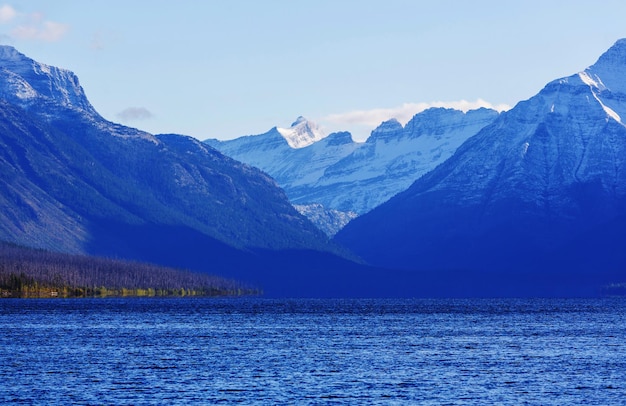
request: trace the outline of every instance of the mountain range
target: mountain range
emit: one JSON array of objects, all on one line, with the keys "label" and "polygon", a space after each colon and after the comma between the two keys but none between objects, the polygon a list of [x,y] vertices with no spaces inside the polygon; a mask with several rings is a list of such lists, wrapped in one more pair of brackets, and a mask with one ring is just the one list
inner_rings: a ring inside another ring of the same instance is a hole
[{"label": "mountain range", "polygon": [[[364,143],[355,143],[349,133],[324,134],[315,124],[301,117],[289,128],[274,128],[264,134],[227,141],[199,140],[175,134],[155,135],[104,120],[91,105],[73,72],[36,62],[8,46],[0,46],[0,240],[60,252],[139,260],[234,278],[279,296],[463,296],[594,295],[606,284],[626,282],[626,121],[626,40],[619,40],[587,70],[549,83],[537,95],[502,113],[484,109],[465,112],[434,108],[418,114],[404,126],[394,120],[382,123]],[[307,217],[332,226],[321,232]],[[231,158],[239,154],[246,163]],[[347,223],[332,239],[327,238]]]},{"label": "mountain range", "polygon": [[[358,215],[365,213],[407,188],[419,177],[450,157],[463,142],[494,120],[499,115],[496,111],[482,108],[465,113],[454,109],[432,108],[417,114],[404,126],[394,119],[384,122],[372,132],[370,137],[363,143],[354,142],[350,134],[346,132],[335,133],[325,136],[316,124],[300,116],[289,129],[273,128],[264,134],[241,137],[228,141],[210,140],[204,141],[230,157],[259,168],[271,175],[285,191],[291,202],[331,236],[350,220]],[[325,211],[333,213],[320,217],[320,205]],[[299,134],[298,142],[293,142],[294,134]]]},{"label": "mountain range", "polygon": [[353,220],[335,238],[369,262],[380,266],[417,270],[461,270],[507,274],[534,274],[538,280],[560,274],[562,286],[588,276],[612,275],[622,279],[626,278],[626,123],[626,52],[626,40],[620,40],[587,69],[574,75],[549,82],[536,96],[519,103],[469,139],[445,162],[419,179],[406,190],[370,212]]}]

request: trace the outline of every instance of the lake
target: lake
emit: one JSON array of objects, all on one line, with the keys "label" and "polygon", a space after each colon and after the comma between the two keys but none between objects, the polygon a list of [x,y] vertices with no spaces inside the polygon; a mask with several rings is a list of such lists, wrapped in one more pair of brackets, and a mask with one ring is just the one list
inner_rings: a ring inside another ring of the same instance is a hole
[{"label": "lake", "polygon": [[623,404],[626,394],[626,299],[484,299],[372,300],[228,298],[138,299],[104,299],[0,300],[0,403],[56,405],[63,404],[270,404],[579,404]]}]

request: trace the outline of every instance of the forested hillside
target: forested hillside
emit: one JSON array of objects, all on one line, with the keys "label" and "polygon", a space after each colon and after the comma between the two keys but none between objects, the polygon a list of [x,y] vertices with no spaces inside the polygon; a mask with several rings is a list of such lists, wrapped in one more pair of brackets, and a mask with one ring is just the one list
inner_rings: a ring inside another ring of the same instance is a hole
[{"label": "forested hillside", "polygon": [[0,242],[0,289],[2,297],[79,297],[102,296],[179,296],[190,295],[213,296],[253,294],[258,292],[235,281],[214,276],[169,268],[143,263],[77,255],[64,254],[27,248],[11,244]]}]

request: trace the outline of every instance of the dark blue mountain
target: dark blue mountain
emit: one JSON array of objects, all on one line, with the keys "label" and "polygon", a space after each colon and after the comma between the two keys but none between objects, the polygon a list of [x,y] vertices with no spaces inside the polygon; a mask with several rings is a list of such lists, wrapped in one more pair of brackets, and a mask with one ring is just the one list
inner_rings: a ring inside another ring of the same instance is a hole
[{"label": "dark blue mountain", "polygon": [[461,146],[451,158],[418,180],[407,190],[371,212],[356,219],[336,236],[337,240],[374,265],[414,270],[453,270],[475,276],[474,280],[487,284],[495,278],[507,283],[506,277],[531,276],[538,282],[547,277],[556,293],[574,281],[626,280],[626,120],[626,50],[626,40],[620,40],[593,65],[580,73],[551,82],[535,96],[504,113]]}]

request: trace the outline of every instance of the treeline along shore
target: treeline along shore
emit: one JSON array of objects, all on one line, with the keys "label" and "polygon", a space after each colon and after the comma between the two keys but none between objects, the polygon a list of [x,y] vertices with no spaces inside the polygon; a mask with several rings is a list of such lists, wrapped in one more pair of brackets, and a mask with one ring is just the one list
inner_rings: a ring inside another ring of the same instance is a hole
[{"label": "treeline along shore", "polygon": [[245,286],[239,282],[211,275],[180,270],[149,264],[80,255],[65,254],[19,246],[10,243],[0,242],[0,298],[27,298],[137,296],[228,296],[261,294],[259,290]]}]

